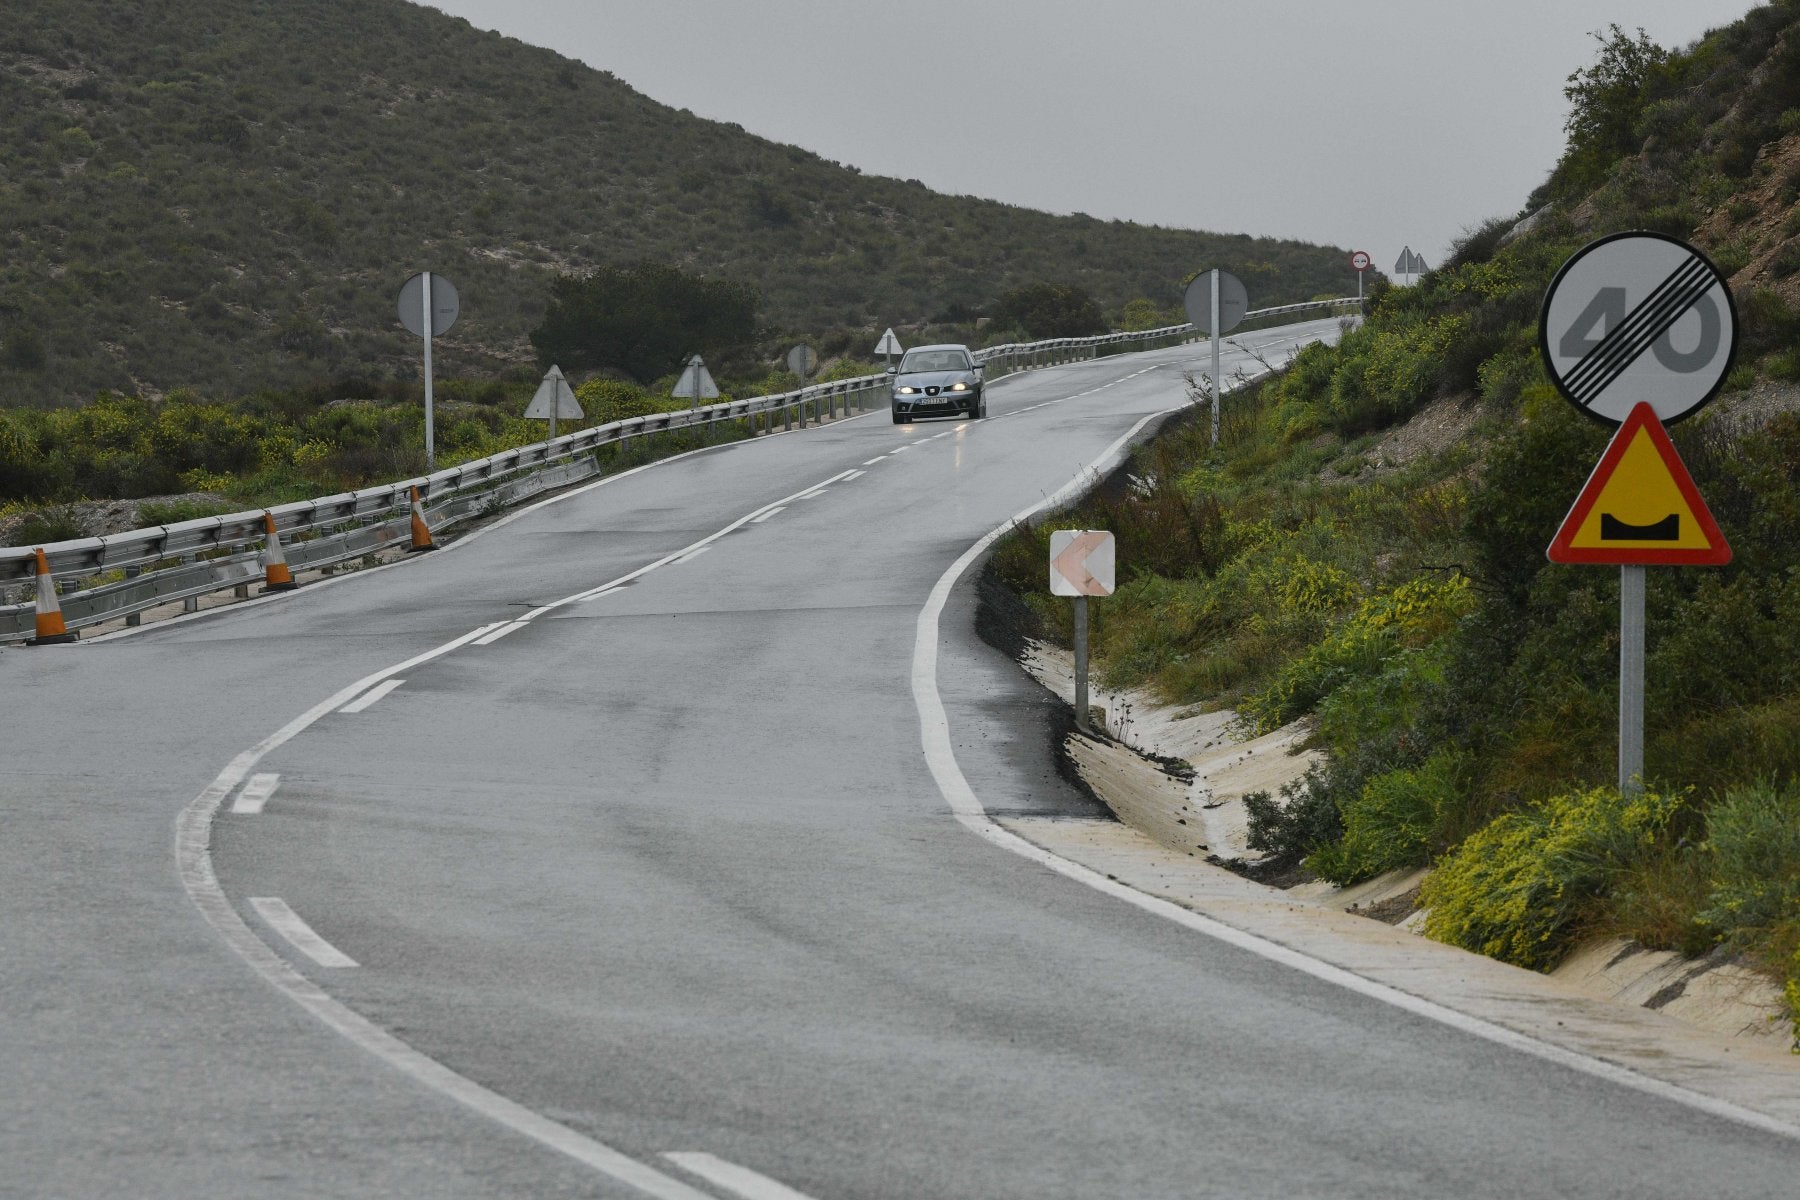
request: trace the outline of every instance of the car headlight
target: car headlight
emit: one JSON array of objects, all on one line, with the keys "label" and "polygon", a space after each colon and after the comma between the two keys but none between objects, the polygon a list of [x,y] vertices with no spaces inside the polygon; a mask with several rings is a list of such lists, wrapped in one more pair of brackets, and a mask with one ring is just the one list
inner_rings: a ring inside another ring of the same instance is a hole
[{"label": "car headlight", "polygon": [[960,392],[969,390],[969,385],[965,382],[956,382],[949,390],[956,392]]},{"label": "car headlight", "polygon": [[920,389],[910,386],[903,386],[897,389],[898,394],[907,395],[916,394]]}]

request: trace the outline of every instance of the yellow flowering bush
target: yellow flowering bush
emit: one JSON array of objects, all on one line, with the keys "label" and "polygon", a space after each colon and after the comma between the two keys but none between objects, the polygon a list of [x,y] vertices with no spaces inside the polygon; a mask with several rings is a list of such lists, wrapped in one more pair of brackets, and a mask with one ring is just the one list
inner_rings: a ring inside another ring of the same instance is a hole
[{"label": "yellow flowering bush", "polygon": [[1495,819],[1441,859],[1423,887],[1419,903],[1428,910],[1424,932],[1436,939],[1538,971],[1553,967],[1615,873],[1651,849],[1683,802],[1683,796],[1653,792],[1630,794],[1605,786],[1556,796]]}]

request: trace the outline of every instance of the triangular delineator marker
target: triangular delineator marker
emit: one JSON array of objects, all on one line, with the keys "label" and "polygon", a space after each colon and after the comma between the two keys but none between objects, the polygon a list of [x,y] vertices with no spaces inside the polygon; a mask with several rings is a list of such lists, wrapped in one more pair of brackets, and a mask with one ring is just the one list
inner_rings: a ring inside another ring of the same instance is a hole
[{"label": "triangular delineator marker", "polygon": [[1732,551],[1650,404],[1638,403],[1621,425],[1565,518],[1546,555],[1556,563],[1635,565],[1723,565],[1731,561]]}]

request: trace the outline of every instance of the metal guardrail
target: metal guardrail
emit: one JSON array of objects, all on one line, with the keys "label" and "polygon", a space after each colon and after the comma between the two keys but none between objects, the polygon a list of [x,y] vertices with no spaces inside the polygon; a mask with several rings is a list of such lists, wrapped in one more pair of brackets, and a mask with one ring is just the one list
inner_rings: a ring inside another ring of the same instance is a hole
[{"label": "metal guardrail", "polygon": [[[409,538],[411,489],[417,486],[434,532],[476,514],[515,504],[541,492],[603,473],[596,450],[655,434],[746,420],[752,433],[772,431],[778,419],[785,429],[868,409],[871,392],[888,392],[886,373],[813,385],[795,391],[612,422],[411,479],[327,497],[43,546],[67,627],[71,630],[134,614],[177,599],[193,604],[200,595],[233,587],[244,595],[261,574],[260,553],[265,536],[265,511],[274,518],[290,569],[327,569]],[[988,347],[974,353],[980,363],[1007,372],[1094,357],[1117,346],[1191,340],[1199,332],[1190,324],[1157,329]],[[35,583],[35,547],[0,547],[0,598],[10,586]],[[34,636],[34,604],[0,604],[0,643]],[[1307,310],[1355,307],[1361,302],[1353,299],[1314,302],[1248,312],[1246,320]]]}]

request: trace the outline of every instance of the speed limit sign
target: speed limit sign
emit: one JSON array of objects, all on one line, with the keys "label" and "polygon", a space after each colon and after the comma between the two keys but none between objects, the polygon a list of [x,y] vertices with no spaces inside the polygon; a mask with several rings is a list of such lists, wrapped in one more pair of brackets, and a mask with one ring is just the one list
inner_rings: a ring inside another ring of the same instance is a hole
[{"label": "speed limit sign", "polygon": [[1350,262],[1353,269],[1360,272],[1368,269],[1372,261],[1371,255],[1364,251],[1356,251],[1351,255]]},{"label": "speed limit sign", "polygon": [[1540,320],[1540,346],[1548,372],[1561,393],[1582,412],[1609,425],[1619,425],[1639,402],[1648,403],[1665,426],[1695,413],[1717,394],[1731,368],[1736,344],[1736,315],[1725,277],[1703,253],[1679,239],[1646,232],[1614,234],[1589,244],[1564,263],[1546,293]]}]

